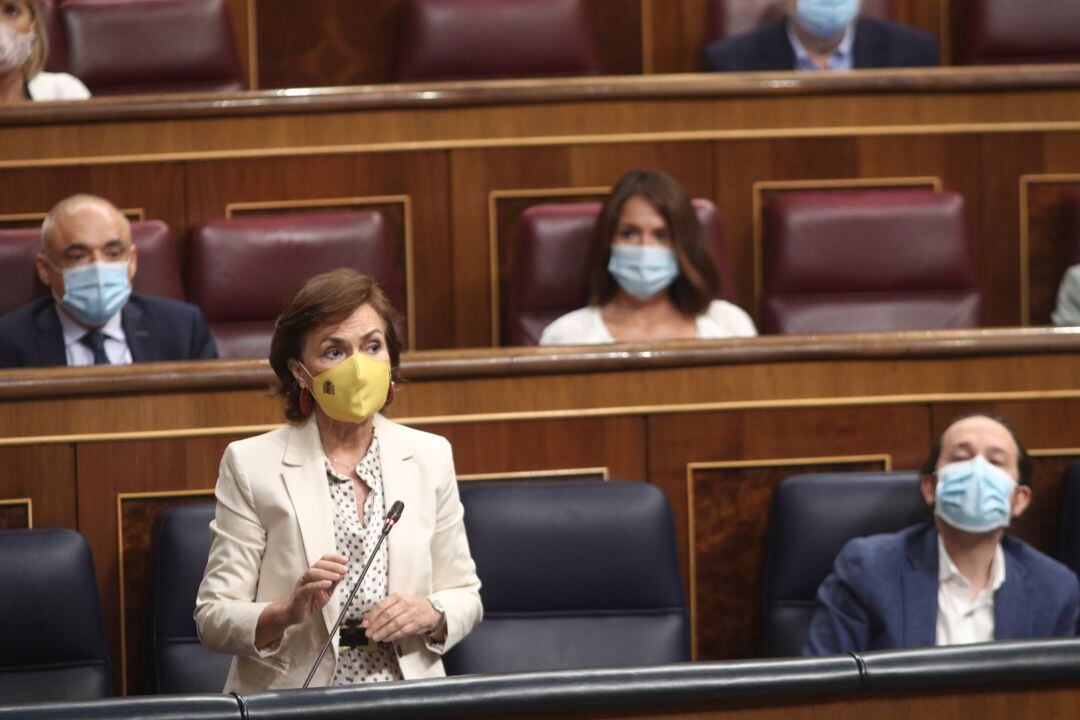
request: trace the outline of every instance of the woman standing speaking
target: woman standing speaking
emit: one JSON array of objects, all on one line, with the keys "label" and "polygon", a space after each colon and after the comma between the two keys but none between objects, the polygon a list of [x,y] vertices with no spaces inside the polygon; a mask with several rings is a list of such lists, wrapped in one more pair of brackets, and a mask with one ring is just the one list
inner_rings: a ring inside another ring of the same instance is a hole
[{"label": "woman standing speaking", "polygon": [[320,663],[312,687],[445,675],[440,655],[466,635],[481,619],[480,585],[468,547],[450,447],[444,438],[398,425],[377,414],[395,393],[392,378],[400,353],[392,306],[370,278],[345,269],[314,277],[298,290],[277,320],[269,359],[280,383],[289,424],[275,431],[229,444],[222,460],[216,490],[217,509],[211,525],[213,541],[195,612],[200,639],[209,648],[235,655],[224,690],[231,693],[301,686],[379,538],[386,512],[398,500],[406,509],[396,529],[381,546],[332,643],[334,652]]}]

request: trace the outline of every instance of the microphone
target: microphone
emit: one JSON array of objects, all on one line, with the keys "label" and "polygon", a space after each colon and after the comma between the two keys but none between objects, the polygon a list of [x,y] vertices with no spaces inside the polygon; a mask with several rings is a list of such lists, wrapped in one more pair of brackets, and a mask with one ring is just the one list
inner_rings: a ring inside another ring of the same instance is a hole
[{"label": "microphone", "polygon": [[386,516],[382,531],[374,549],[371,553],[348,597],[342,605],[341,611],[336,621],[330,630],[328,637],[313,665],[302,687],[307,689],[321,661],[324,657],[348,611],[348,610],[381,546],[386,537],[399,520],[404,508],[403,502],[399,500],[394,502]]}]

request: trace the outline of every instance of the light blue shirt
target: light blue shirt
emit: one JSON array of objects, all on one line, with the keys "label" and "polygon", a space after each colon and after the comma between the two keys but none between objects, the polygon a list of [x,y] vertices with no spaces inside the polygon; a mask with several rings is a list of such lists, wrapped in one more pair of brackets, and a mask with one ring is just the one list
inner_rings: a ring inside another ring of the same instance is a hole
[{"label": "light blue shirt", "polygon": [[[56,309],[60,321],[68,366],[88,366],[94,364],[93,351],[79,340],[90,331],[70,317],[59,306],[58,305]],[[114,314],[99,331],[105,335],[104,350],[112,365],[132,364],[132,357],[121,322],[121,310]]]},{"label": "light blue shirt", "polygon": [[[833,71],[854,70],[853,47],[855,35],[855,27],[853,23],[848,25],[843,38],[837,47],[829,56],[825,70]],[[809,52],[799,37],[792,24],[789,20],[786,24],[786,32],[795,54],[795,71],[818,71],[822,70],[813,61]]]}]

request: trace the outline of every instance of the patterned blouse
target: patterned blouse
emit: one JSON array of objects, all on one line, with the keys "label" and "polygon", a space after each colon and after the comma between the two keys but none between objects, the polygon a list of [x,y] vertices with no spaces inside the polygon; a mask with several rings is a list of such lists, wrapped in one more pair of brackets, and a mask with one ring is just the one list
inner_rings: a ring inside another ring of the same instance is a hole
[{"label": "patterned blouse", "polygon": [[[348,574],[336,589],[341,605],[345,602],[382,530],[382,518],[385,513],[383,487],[378,440],[374,436],[367,452],[356,467],[357,474],[369,489],[363,511],[364,521],[359,518],[354,481],[335,471],[329,459],[325,461],[334,511],[334,526],[337,551],[348,558]],[[383,643],[374,650],[341,647],[332,686],[403,679],[393,644]],[[345,617],[345,622],[360,621],[364,613],[388,594],[388,549],[384,541]]]}]

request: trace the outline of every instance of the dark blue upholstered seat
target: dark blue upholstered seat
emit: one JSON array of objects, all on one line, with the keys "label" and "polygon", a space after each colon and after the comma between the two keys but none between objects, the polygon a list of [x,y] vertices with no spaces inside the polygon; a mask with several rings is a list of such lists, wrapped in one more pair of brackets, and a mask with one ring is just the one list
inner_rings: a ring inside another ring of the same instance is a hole
[{"label": "dark blue upholstered seat", "polygon": [[448,674],[458,674],[657,664],[689,661],[689,615],[685,605],[670,510],[665,494],[655,486],[637,482],[520,481],[463,483],[461,490],[467,534],[481,581],[485,614],[483,622],[445,657]]}]

